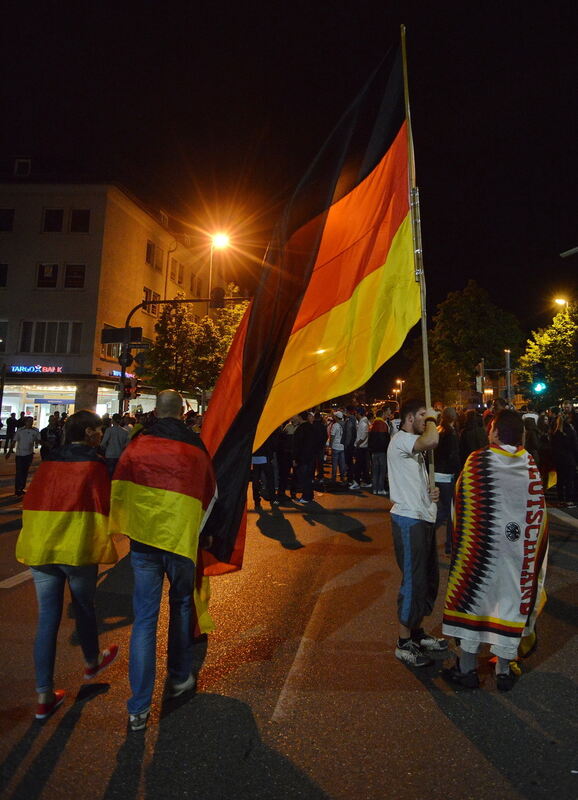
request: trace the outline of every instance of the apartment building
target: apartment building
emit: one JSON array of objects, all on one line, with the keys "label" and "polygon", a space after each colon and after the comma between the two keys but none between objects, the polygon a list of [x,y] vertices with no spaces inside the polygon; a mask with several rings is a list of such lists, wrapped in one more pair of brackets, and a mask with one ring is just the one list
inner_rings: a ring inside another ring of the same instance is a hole
[{"label": "apartment building", "polygon": [[[119,186],[111,184],[61,184],[12,181],[0,184],[0,364],[4,362],[5,380],[1,416],[24,411],[43,425],[54,410],[70,412],[82,408],[94,408],[100,413],[118,410],[119,345],[101,345],[101,330],[107,326],[123,327],[128,313],[143,300],[171,299],[181,290],[188,297],[207,297],[210,244],[193,238],[164,213],[151,211]],[[154,304],[135,312],[130,325],[142,327],[144,337],[152,342],[160,307]],[[154,391],[145,389],[142,396],[130,404],[148,409],[154,406]],[[199,315],[206,313],[206,302],[193,306]],[[213,285],[224,285],[215,274]]]}]

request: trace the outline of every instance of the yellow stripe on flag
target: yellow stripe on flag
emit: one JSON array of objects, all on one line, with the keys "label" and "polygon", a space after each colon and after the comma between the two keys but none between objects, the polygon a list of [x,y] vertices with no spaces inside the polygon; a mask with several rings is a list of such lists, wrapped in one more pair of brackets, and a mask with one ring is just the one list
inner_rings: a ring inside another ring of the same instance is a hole
[{"label": "yellow stripe on flag", "polygon": [[108,518],[102,514],[90,511],[67,511],[23,510],[23,526],[16,545],[16,556],[17,560],[30,566],[38,566],[48,564],[65,564],[75,566],[104,563],[115,563],[117,559],[116,551],[108,530]]},{"label": "yellow stripe on flag", "polygon": [[[136,541],[196,560],[200,527],[204,514],[201,501],[190,496],[168,490],[149,487],[122,480],[113,480],[112,485],[110,523],[110,532],[125,534]],[[151,513],[154,509],[154,525],[151,529]]]},{"label": "yellow stripe on flag", "polygon": [[254,447],[258,448],[271,432],[288,417],[288,399],[292,409],[303,410],[356,389],[368,380],[380,366],[400,348],[409,330],[420,318],[420,288],[414,273],[411,222],[408,214],[395,234],[384,264],[365,277],[358,285],[349,299],[331,309],[291,335],[258,426]]}]

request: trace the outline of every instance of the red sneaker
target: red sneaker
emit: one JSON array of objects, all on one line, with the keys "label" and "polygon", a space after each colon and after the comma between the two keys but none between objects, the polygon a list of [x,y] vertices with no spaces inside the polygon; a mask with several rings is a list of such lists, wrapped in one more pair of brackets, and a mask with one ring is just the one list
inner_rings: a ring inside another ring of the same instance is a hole
[{"label": "red sneaker", "polygon": [[63,702],[66,692],[63,690],[54,690],[54,697],[52,701],[48,703],[38,703],[35,716],[36,720],[43,720],[50,716]]},{"label": "red sneaker", "polygon": [[119,649],[118,645],[114,644],[102,651],[99,657],[99,662],[96,666],[90,667],[85,667],[84,680],[88,681],[93,679],[107,667],[114,662],[118,654]]}]

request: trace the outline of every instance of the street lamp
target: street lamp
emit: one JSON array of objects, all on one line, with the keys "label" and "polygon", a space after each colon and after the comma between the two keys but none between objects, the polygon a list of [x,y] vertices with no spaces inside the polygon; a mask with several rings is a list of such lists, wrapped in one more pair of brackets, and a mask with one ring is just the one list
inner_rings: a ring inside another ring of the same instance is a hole
[{"label": "street lamp", "polygon": [[565,306],[566,307],[566,311],[568,314],[569,308],[569,302],[567,299],[563,298],[555,298],[555,303],[561,306]]},{"label": "street lamp", "polygon": [[396,379],[396,381],[399,386],[399,401],[401,407],[401,403],[403,388],[403,386],[405,382],[405,379]]},{"label": "street lamp", "polygon": [[[212,285],[213,263],[213,254],[215,249],[219,250],[227,248],[230,244],[230,239],[229,235],[223,232],[219,232],[212,235],[211,236],[210,258],[209,267],[209,276],[208,297],[211,298]],[[209,314],[210,303],[210,299],[206,310]]]}]

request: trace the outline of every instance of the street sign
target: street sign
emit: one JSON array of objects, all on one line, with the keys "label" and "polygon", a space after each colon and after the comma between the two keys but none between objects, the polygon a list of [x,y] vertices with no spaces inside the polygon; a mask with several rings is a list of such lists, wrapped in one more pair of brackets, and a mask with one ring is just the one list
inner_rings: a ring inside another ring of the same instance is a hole
[{"label": "street sign", "polygon": [[[101,344],[106,344],[125,343],[125,338],[126,328],[120,328],[108,327],[101,330]],[[142,338],[142,327],[129,327],[128,330],[129,334],[128,343],[140,342]]]}]

